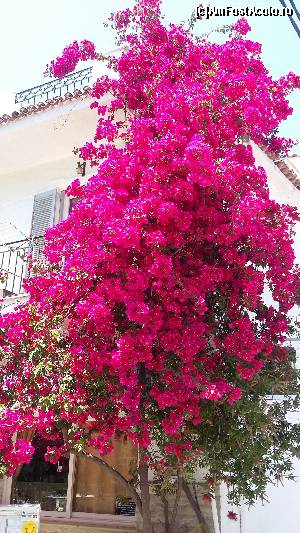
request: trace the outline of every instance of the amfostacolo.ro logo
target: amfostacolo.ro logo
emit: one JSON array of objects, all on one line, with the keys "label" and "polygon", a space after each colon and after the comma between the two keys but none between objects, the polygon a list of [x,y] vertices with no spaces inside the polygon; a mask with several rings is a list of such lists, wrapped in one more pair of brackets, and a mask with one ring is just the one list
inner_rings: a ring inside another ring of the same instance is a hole
[{"label": "amfostacolo.ro logo", "polygon": [[196,17],[199,19],[208,19],[214,17],[223,17],[234,16],[236,17],[253,16],[261,17],[262,16],[266,17],[293,16],[294,12],[292,8],[285,7],[279,8],[271,6],[266,7],[262,8],[256,6],[234,7],[229,5],[225,7],[220,7],[209,5],[205,5],[200,4],[196,9]]}]

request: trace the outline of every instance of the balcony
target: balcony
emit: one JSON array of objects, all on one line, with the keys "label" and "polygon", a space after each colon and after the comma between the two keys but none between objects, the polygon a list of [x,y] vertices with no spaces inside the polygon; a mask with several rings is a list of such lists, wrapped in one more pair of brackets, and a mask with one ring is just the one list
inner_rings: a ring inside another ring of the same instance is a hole
[{"label": "balcony", "polygon": [[47,101],[56,97],[61,97],[68,93],[73,92],[78,89],[88,86],[92,76],[93,67],[89,67],[67,75],[62,78],[55,78],[45,83],[20,92],[16,93],[15,98],[15,104],[18,104],[22,107]]},{"label": "balcony", "polygon": [[20,240],[0,245],[0,271],[1,275],[0,290],[0,294],[1,298],[10,298],[26,294],[23,288],[23,282],[28,273],[28,255],[32,256],[36,260],[41,256],[44,243],[44,237],[36,237],[38,238]]}]

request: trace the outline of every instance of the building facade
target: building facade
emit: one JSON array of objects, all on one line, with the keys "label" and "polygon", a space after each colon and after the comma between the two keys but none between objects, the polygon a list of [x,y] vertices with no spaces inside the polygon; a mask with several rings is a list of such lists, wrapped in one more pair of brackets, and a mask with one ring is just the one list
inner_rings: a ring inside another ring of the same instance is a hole
[{"label": "building facade", "polygon": [[[90,109],[89,87],[93,80],[93,68],[88,68],[58,80],[54,80],[16,95],[16,108],[0,117],[0,182],[1,186],[0,207],[0,270],[9,273],[0,285],[4,311],[12,310],[16,304],[26,299],[21,283],[27,274],[26,258],[29,252],[36,258],[41,252],[46,229],[68,216],[72,203],[64,194],[65,189],[78,173],[86,180],[93,174],[93,169],[80,163],[73,150],[93,138],[97,120],[97,111]],[[43,459],[43,443],[36,443],[36,453],[31,463],[18,470],[13,478],[0,480],[0,504],[19,503],[26,501],[42,503],[42,533],[63,533],[72,532],[89,533],[122,531],[126,533],[137,531],[139,522],[128,494],[109,476],[83,459],[73,456],[51,467]],[[202,504],[212,533],[289,533],[299,530],[300,517],[296,501],[300,494],[300,485],[289,484],[283,488],[270,488],[271,500],[267,507],[257,506],[250,511],[242,506],[238,511],[239,521],[234,523],[227,519],[228,506],[225,487],[221,487],[216,502]],[[256,160],[267,172],[272,197],[278,201],[300,207],[300,156],[289,158],[284,161],[278,161],[259,147],[253,146]],[[126,477],[136,461],[136,451],[128,441],[119,441],[109,459]],[[179,511],[179,532],[201,533],[186,499],[182,498]],[[288,521],[286,517],[279,520],[277,514],[279,500],[282,508],[287,506],[293,510]],[[158,525],[163,512],[161,502],[152,497]],[[296,254],[300,262],[300,226],[297,225]],[[198,489],[200,495],[207,490],[202,482],[203,476],[199,472]],[[298,350],[298,339],[289,339],[290,343]],[[300,465],[295,462],[296,475],[300,475]]]}]

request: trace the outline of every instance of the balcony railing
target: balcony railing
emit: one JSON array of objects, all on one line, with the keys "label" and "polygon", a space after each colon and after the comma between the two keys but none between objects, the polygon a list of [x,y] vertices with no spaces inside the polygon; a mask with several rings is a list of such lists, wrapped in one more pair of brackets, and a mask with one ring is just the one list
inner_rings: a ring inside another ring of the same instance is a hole
[{"label": "balcony railing", "polygon": [[1,276],[0,289],[0,293],[1,297],[6,297],[17,296],[24,293],[23,284],[24,279],[28,274],[28,256],[31,255],[36,260],[41,256],[44,243],[44,237],[37,237],[39,238],[20,240],[0,245],[0,272]]},{"label": "balcony railing", "polygon": [[16,93],[15,99],[15,103],[22,105],[20,106],[34,105],[38,103],[43,102],[56,96],[62,96],[69,92],[74,92],[75,90],[88,85],[92,75],[92,71],[93,67],[89,67],[67,75],[62,78],[55,78],[45,83],[20,92]]}]

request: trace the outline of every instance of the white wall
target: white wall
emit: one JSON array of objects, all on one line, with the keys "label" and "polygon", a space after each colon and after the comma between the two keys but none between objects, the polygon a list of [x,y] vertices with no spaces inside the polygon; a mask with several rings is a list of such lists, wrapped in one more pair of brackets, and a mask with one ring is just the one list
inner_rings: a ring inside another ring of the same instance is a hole
[{"label": "white wall", "polygon": [[[296,481],[288,481],[281,485],[269,485],[267,493],[269,503],[259,503],[249,509],[246,505],[241,505],[240,508],[233,508],[227,504],[226,497],[226,488],[222,486],[221,505],[221,533],[300,533],[300,485],[299,481],[300,477],[300,460],[294,461],[294,473]],[[238,516],[237,522],[228,519],[227,514],[228,510],[232,510],[236,512]]]},{"label": "white wall", "polygon": [[35,194],[59,187],[65,188],[76,176],[76,164],[79,158],[72,153],[73,147],[80,147],[88,140],[92,140],[96,126],[97,112],[89,110],[90,99],[84,98],[57,105],[50,109],[12,122],[0,127],[0,244],[14,241],[29,235],[31,222],[33,199]]},{"label": "white wall", "polygon": [[[270,197],[281,204],[287,204],[296,207],[300,212],[300,192],[282,173],[277,167],[272,160],[268,158],[266,154],[257,146],[251,143],[253,150],[256,163],[264,168],[267,173],[270,193]],[[300,223],[296,224],[295,250],[297,261],[300,262]],[[296,164],[297,157],[291,159],[295,165],[294,171],[297,171]],[[300,178],[300,164],[298,172]]]}]

